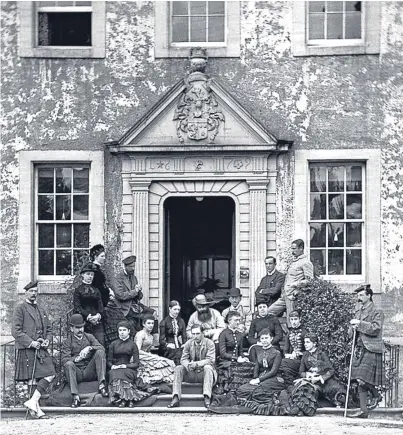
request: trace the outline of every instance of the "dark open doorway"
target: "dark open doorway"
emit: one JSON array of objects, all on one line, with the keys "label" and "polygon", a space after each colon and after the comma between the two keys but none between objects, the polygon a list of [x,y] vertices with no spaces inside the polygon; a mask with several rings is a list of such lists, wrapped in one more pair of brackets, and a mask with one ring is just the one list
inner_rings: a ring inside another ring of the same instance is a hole
[{"label": "dark open doorway", "polygon": [[182,307],[182,316],[186,322],[193,309],[191,301],[199,288],[214,290],[214,299],[219,300],[225,299],[230,288],[234,286],[234,227],[235,205],[233,200],[228,197],[201,197],[175,197],[167,199],[164,204],[165,220],[165,283],[164,287],[165,297],[165,306],[173,299],[178,300]]}]

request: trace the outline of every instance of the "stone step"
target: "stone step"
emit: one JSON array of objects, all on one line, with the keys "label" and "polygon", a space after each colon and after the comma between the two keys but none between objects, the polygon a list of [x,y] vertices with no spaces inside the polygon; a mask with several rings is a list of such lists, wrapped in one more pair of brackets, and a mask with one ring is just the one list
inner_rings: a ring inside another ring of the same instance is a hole
[{"label": "stone step", "polygon": [[[182,394],[202,394],[202,387],[203,389],[202,383],[191,383],[183,382],[182,385]],[[172,388],[172,384],[169,384],[171,388]]]},{"label": "stone step", "polygon": [[[204,407],[203,394],[182,394],[180,403],[181,407]],[[155,407],[166,407],[170,403],[172,399],[172,395],[164,394],[159,394],[156,401],[153,405],[153,409]]]}]

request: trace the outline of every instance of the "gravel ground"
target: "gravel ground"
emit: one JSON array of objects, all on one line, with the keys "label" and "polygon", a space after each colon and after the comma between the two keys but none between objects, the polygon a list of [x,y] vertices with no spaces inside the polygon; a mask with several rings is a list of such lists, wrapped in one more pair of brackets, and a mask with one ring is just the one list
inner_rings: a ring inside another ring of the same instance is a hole
[{"label": "gravel ground", "polygon": [[129,435],[133,434],[195,435],[209,434],[241,435],[245,434],[252,435],[260,434],[283,435],[345,435],[349,434],[360,435],[403,435],[403,422],[394,420],[377,419],[363,420],[351,420],[336,416],[317,416],[310,418],[271,417],[244,415],[179,414],[109,414],[104,416],[100,415],[74,415],[54,416],[48,420],[3,419],[0,424],[1,435],[53,435],[86,434]]}]

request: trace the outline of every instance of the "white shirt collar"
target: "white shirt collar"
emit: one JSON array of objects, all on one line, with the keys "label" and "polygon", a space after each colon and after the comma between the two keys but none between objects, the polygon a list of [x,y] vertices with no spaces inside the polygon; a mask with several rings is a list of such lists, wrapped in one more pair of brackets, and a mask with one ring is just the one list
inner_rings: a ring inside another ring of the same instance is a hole
[{"label": "white shirt collar", "polygon": [[268,277],[269,276],[273,275],[276,271],[276,269],[275,269],[271,272],[267,272]]}]

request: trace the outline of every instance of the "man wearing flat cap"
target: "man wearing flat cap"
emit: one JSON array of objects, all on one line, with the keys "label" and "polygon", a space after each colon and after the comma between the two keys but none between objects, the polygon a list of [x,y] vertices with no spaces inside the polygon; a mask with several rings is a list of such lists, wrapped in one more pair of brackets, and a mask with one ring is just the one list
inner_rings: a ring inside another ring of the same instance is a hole
[{"label": "man wearing flat cap", "polygon": [[31,415],[40,418],[45,418],[45,415],[39,406],[39,399],[46,391],[50,383],[56,374],[52,359],[47,350],[50,342],[52,333],[51,328],[51,323],[44,309],[37,304],[37,296],[38,292],[36,280],[25,286],[25,300],[17,304],[14,311],[12,323],[12,334],[15,339],[15,346],[17,350],[16,372],[15,377],[15,381],[28,381],[28,384],[38,381],[36,389],[30,399],[23,404],[30,410]]},{"label": "man wearing flat cap", "polygon": [[[132,255],[122,260],[123,268],[116,276],[113,283],[113,290],[115,294],[115,303],[121,310],[126,319],[130,321],[136,331],[142,330],[142,325],[141,323],[144,318],[151,315],[156,319],[157,315],[156,311],[140,302],[143,297],[142,288],[138,283],[137,277],[135,275],[136,256]],[[158,340],[155,336],[158,332],[158,322],[156,321],[152,332],[154,335],[155,340]]]},{"label": "man wearing flat cap", "polygon": [[382,364],[383,343],[382,334],[384,315],[374,304],[372,300],[373,292],[369,284],[366,284],[355,290],[357,297],[357,304],[355,310],[354,318],[350,322],[350,334],[354,328],[357,330],[355,351],[353,357],[351,378],[357,380],[359,385],[358,388],[360,404],[360,411],[348,416],[354,418],[368,418],[368,405],[367,407],[368,392],[371,392],[374,400],[373,408],[377,405],[381,399],[380,395],[375,386],[382,385],[384,380]]},{"label": "man wearing flat cap", "polygon": [[67,380],[72,396],[72,408],[79,407],[81,403],[78,390],[78,383],[86,381],[98,381],[98,391],[104,397],[108,396],[105,384],[106,360],[105,349],[92,334],[86,333],[84,331],[85,322],[81,314],[73,314],[69,320],[71,332],[63,343],[61,353],[61,359]]},{"label": "man wearing flat cap", "polygon": [[217,343],[218,343],[218,339],[221,332],[226,327],[223,316],[216,310],[210,307],[216,302],[214,301],[207,301],[205,294],[198,294],[192,301],[192,303],[197,310],[190,316],[186,330],[188,338],[192,338],[192,334],[191,330],[194,325],[202,325],[204,337],[209,338]]}]

